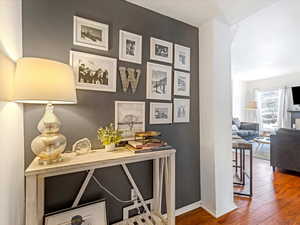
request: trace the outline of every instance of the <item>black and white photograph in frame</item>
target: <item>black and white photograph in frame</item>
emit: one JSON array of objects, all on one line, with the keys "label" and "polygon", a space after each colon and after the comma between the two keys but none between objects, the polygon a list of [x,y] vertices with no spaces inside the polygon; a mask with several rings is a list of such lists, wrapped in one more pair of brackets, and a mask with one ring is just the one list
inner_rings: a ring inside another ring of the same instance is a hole
[{"label": "black and white photograph in frame", "polygon": [[176,71],[175,69],[174,74],[174,95],[179,96],[190,96],[190,73],[183,72],[181,71]]},{"label": "black and white photograph in frame", "polygon": [[125,31],[121,30],[120,29],[119,38],[119,60],[135,63],[140,64],[142,63],[142,36]]},{"label": "black and white photograph in frame", "polygon": [[175,51],[174,58],[175,56],[174,63],[174,68],[177,69],[188,71],[190,71],[190,48],[186,47],[176,44],[175,45]]},{"label": "black and white photograph in frame", "polygon": [[81,52],[71,51],[70,54],[70,64],[73,68],[75,76],[75,83],[77,89],[90,90],[99,91],[116,92],[117,67],[117,59],[96,55]]},{"label": "black and white photograph in frame", "polygon": [[73,39],[73,44],[76,45],[91,48],[108,51],[109,47],[109,25],[101,23],[87,19],[76,16],[74,16]]},{"label": "black and white photograph in frame", "polygon": [[153,60],[160,61],[168,63],[173,63],[173,43],[151,37],[150,42],[150,59]]},{"label": "black and white photograph in frame", "polygon": [[161,103],[151,102],[150,105],[150,119],[149,123],[152,124],[171,124],[172,122],[172,103]]},{"label": "black and white photograph in frame", "polygon": [[173,67],[164,65],[152,63],[147,62],[147,99],[167,100],[171,100],[172,92],[172,68]]},{"label": "black and white photograph in frame", "polygon": [[107,224],[106,210],[105,201],[95,203],[81,207],[80,207],[48,216],[45,217],[45,225],[107,225],[108,223]]},{"label": "black and white photograph in frame", "polygon": [[174,99],[174,123],[186,123],[190,122],[190,100],[188,99]]},{"label": "black and white photograph in frame", "polygon": [[126,139],[127,138],[134,138],[136,132],[144,132],[145,130],[145,102],[131,101],[133,102],[125,101],[115,101],[115,121],[116,129],[117,129],[122,132],[122,137]]}]

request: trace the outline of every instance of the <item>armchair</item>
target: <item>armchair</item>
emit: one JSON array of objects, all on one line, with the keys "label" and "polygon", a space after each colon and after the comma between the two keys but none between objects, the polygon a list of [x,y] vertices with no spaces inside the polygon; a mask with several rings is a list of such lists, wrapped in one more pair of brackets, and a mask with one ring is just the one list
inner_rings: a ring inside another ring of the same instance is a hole
[{"label": "armchair", "polygon": [[274,171],[276,167],[278,168],[300,172],[300,130],[288,129],[284,129],[282,128],[277,131],[276,135],[271,135],[271,165]]}]

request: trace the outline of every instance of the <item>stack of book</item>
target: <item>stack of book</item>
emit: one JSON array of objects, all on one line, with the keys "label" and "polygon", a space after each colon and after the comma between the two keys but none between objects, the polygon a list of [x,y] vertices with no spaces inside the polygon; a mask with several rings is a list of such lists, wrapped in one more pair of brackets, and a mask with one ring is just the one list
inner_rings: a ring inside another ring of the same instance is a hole
[{"label": "stack of book", "polygon": [[168,143],[166,143],[157,139],[147,139],[145,140],[140,140],[128,141],[127,148],[129,150],[135,153],[141,153],[153,151],[157,151],[164,150],[172,148],[166,144]]}]

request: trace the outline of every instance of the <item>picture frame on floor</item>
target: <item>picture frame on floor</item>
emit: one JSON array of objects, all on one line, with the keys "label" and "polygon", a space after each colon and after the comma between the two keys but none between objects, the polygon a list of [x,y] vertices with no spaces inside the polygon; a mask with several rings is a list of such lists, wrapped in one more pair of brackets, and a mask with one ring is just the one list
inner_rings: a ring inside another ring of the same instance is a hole
[{"label": "picture frame on floor", "polygon": [[151,102],[150,105],[150,119],[149,123],[152,124],[172,124],[172,103],[165,103]]},{"label": "picture frame on floor", "polygon": [[190,121],[190,100],[188,99],[183,99],[175,98],[174,101],[174,123],[189,123]]},{"label": "picture frame on floor", "polygon": [[106,205],[104,200],[89,204],[88,204],[71,209],[62,211],[45,216],[45,225],[108,225],[106,211]]},{"label": "picture frame on floor", "polygon": [[109,25],[98,22],[80,17],[74,15],[73,20],[73,44],[76,45],[101,50],[108,51],[109,47]]},{"label": "picture frame on floor", "polygon": [[147,62],[147,99],[167,100],[171,100],[172,94],[172,68],[173,67],[154,63]]},{"label": "picture frame on floor", "polygon": [[191,49],[187,47],[181,45],[175,44],[175,51],[174,58],[175,56],[174,63],[174,68],[186,71],[190,71],[190,53]]},{"label": "picture frame on floor", "polygon": [[153,60],[164,62],[172,64],[173,62],[173,43],[166,41],[158,39],[151,37],[150,42],[150,59]]},{"label": "picture frame on floor", "polygon": [[74,51],[70,51],[70,65],[74,68],[75,80],[76,88],[78,89],[99,91],[116,92],[117,72],[117,59],[91,54],[80,52]]},{"label": "picture frame on floor", "polygon": [[143,63],[142,62],[142,36],[122,30],[120,30],[119,35],[119,60],[139,64]]},{"label": "picture frame on floor", "polygon": [[136,132],[144,132],[145,130],[145,102],[133,101],[115,101],[115,123],[116,129],[117,129],[122,132],[122,136],[125,140],[126,139],[134,138]]},{"label": "picture frame on floor", "polygon": [[185,96],[189,97],[190,95],[190,73],[180,71],[176,71],[175,69],[174,74],[174,95],[179,96]]}]

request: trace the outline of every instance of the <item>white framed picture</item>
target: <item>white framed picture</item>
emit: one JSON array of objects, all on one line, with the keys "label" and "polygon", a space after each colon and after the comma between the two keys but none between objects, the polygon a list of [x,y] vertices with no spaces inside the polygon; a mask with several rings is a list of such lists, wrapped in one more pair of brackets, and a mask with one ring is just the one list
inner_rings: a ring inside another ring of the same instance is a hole
[{"label": "white framed picture", "polygon": [[88,205],[65,211],[50,215],[45,217],[45,225],[108,225],[107,221],[106,210],[105,201],[95,203]]},{"label": "white framed picture", "polygon": [[76,16],[74,16],[73,21],[73,44],[85,47],[91,48],[108,51],[109,47],[109,25],[101,23],[87,19]]},{"label": "white framed picture", "polygon": [[134,63],[141,64],[142,62],[142,36],[132,33],[126,31],[120,30],[119,37],[119,58],[120,60]]},{"label": "white framed picture", "polygon": [[130,138],[134,137],[136,132],[144,132],[145,130],[145,102],[131,101],[133,102],[125,101],[115,101],[115,123],[116,129],[117,129],[122,132],[123,139],[124,138]]},{"label": "white framed picture", "polygon": [[147,62],[147,99],[167,100],[171,100],[172,92],[172,68],[173,67],[164,65],[152,63]]},{"label": "white framed picture", "polygon": [[116,92],[117,67],[117,59],[113,58],[105,57],[81,52],[71,51],[70,54],[70,63],[74,70],[76,88],[79,89],[101,91]]},{"label": "white framed picture", "polygon": [[151,37],[150,42],[150,59],[164,62],[169,63],[173,63],[173,43]]},{"label": "white framed picture", "polygon": [[175,69],[174,74],[174,95],[181,96],[190,96],[190,73],[183,72],[181,71],[176,71]]},{"label": "white framed picture", "polygon": [[190,122],[190,100],[188,99],[174,99],[174,123],[186,123]]},{"label": "white framed picture", "polygon": [[151,102],[150,105],[150,124],[171,124],[172,122],[172,103],[161,103]]},{"label": "white framed picture", "polygon": [[177,69],[188,71],[190,71],[190,48],[176,44],[175,45],[175,53],[174,58],[175,56],[174,68]]}]

